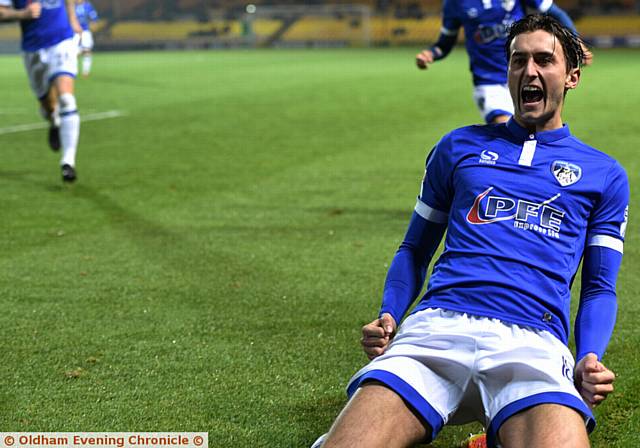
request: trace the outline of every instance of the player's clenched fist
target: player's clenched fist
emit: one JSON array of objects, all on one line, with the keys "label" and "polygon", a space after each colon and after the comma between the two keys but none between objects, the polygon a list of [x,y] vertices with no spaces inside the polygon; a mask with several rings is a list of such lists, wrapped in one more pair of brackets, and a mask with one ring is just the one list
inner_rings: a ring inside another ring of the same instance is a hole
[{"label": "player's clenched fist", "polygon": [[366,325],[362,329],[363,336],[361,342],[365,353],[369,359],[373,359],[383,354],[395,333],[397,325],[393,317],[388,313],[384,313],[381,317]]},{"label": "player's clenched fist", "polygon": [[40,2],[30,2],[26,7],[24,11],[27,19],[36,19],[40,17],[42,7]]},{"label": "player's clenched fist", "polygon": [[575,371],[575,382],[579,392],[585,401],[592,408],[604,401],[609,393],[614,391],[613,383],[615,379],[615,374],[600,362],[595,354],[591,353],[583,357],[576,366]]},{"label": "player's clenched fist", "polygon": [[434,62],[434,55],[432,51],[427,49],[428,50],[424,50],[416,55],[416,64],[419,69],[427,69],[430,64]]}]

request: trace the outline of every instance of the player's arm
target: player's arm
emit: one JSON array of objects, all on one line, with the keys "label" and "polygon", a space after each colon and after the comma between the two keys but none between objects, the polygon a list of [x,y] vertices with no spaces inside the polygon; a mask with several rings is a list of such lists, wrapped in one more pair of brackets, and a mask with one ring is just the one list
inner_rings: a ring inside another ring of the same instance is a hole
[{"label": "player's arm", "polygon": [[575,333],[577,356],[578,362],[575,371],[576,386],[587,403],[594,407],[605,399],[607,395],[613,391],[613,382],[615,375],[600,361],[611,337],[615,325],[617,309],[616,286],[616,280],[622,258],[622,253],[612,248],[600,246],[590,246],[586,249],[583,262],[581,295],[580,302],[575,324]]},{"label": "player's arm", "polygon": [[416,55],[416,64],[419,69],[427,69],[429,65],[435,61],[445,58],[455,46],[457,40],[458,30],[453,31],[443,28],[437,42],[429,48],[423,50]]},{"label": "player's arm", "polygon": [[75,0],[65,0],[66,10],[69,22],[75,34],[82,34],[82,28],[80,24],[76,15],[75,8]]},{"label": "player's arm", "polygon": [[416,55],[416,64],[419,69],[427,69],[429,65],[435,61],[445,58],[449,54],[456,44],[459,28],[463,25],[458,16],[460,6],[453,0],[445,0],[443,4],[443,8],[442,25],[438,39],[432,46],[422,51]]},{"label": "player's arm", "polygon": [[27,5],[22,9],[15,9],[10,6],[12,2],[6,2],[0,1],[0,21],[12,21],[33,20],[39,18],[41,14],[41,6],[40,2],[34,2]]},{"label": "player's arm", "polygon": [[447,135],[429,154],[420,193],[405,236],[391,263],[385,282],[381,306],[378,319],[363,327],[362,345],[367,356],[372,359],[382,354],[394,335],[397,326],[421,291],[424,284],[427,268],[444,235],[448,221],[448,212],[453,194],[452,172],[454,164],[451,159],[451,138]]},{"label": "player's arm", "polygon": [[365,352],[371,360],[383,353],[394,334],[398,324],[422,289],[425,280],[427,268],[446,230],[446,218],[434,221],[424,218],[418,211],[414,211],[405,237],[394,257],[386,277],[381,308],[378,319],[363,327],[362,345]]},{"label": "player's arm", "polygon": [[576,354],[577,363],[574,374],[577,388],[587,403],[594,406],[604,400],[613,390],[613,383],[615,376],[600,360],[605,352],[614,328],[617,309],[616,282],[622,258],[624,238],[627,224],[629,199],[630,195],[627,175],[619,164],[615,163],[610,170],[605,179],[600,197],[591,215],[587,231],[587,244],[584,253],[580,302],[575,324]]}]

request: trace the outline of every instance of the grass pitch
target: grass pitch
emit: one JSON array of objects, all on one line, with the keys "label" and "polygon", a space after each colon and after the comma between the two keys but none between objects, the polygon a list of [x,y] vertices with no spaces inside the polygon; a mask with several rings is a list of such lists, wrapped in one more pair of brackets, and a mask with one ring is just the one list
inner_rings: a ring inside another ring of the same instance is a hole
[{"label": "grass pitch", "polygon": [[[427,150],[448,130],[480,120],[471,99],[471,85],[465,53],[460,49],[425,73],[413,68],[414,49],[327,51],[250,51],[96,54],[92,77],[77,81],[77,98],[82,116],[116,109],[127,116],[83,123],[78,160],[78,184],[61,185],[57,156],[47,148],[45,130],[0,134],[2,203],[0,267],[2,362],[0,366],[0,426],[5,431],[209,431],[210,447],[305,447],[326,430],[345,402],[344,387],[349,377],[367,361],[359,347],[360,327],[376,316],[387,267],[402,238],[417,195]],[[638,203],[637,110],[640,94],[634,87],[640,67],[640,52],[598,51],[578,90],[569,94],[565,118],[579,138],[617,157],[627,170],[632,186],[631,216],[619,286],[619,319],[605,362],[619,374],[614,395],[596,411],[599,425],[592,437],[594,447],[634,447],[640,444],[639,290],[639,234],[634,212]],[[18,56],[0,57],[3,100],[0,104],[0,128],[40,121]],[[433,447],[452,447],[478,426],[445,429]]]}]

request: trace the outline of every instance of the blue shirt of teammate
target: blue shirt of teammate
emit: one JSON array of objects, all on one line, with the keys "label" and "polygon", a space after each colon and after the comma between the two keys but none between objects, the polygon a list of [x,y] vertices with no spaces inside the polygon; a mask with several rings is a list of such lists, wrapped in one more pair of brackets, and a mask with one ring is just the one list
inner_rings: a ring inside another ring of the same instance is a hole
[{"label": "blue shirt of teammate", "polygon": [[[40,0],[42,7],[42,11],[41,15],[38,19],[21,21],[20,24],[22,31],[22,49],[26,52],[34,52],[44,48],[48,48],[65,40],[73,37],[74,33],[69,22],[64,2],[64,0]],[[16,9],[23,9],[33,0],[0,0],[0,6],[12,6]]]},{"label": "blue shirt of teammate", "polygon": [[474,85],[493,84],[507,84],[507,62],[504,48],[508,30],[511,24],[524,17],[526,5],[542,13],[547,12],[552,6],[552,0],[526,0],[526,4],[518,0],[445,0],[443,8],[443,26],[441,33],[448,36],[456,36],[461,25],[464,30],[466,48],[469,56]]},{"label": "blue shirt of teammate", "polygon": [[[614,159],[574,138],[566,125],[560,129],[530,134],[512,119],[507,124],[465,127],[447,134],[435,147],[428,158],[425,176],[407,237],[395,257],[386,282],[381,313],[389,312],[399,323],[421,288],[425,267],[414,268],[430,258],[446,225],[447,231],[444,251],[434,267],[426,292],[414,311],[430,308],[440,308],[499,319],[503,321],[549,331],[566,344],[568,340],[571,285],[585,250],[599,250],[595,273],[608,266],[606,258],[611,257],[611,267],[620,262],[628,212],[629,188],[625,171]],[[611,304],[600,308],[596,320],[608,320],[612,331],[615,320],[615,274],[618,268],[612,268],[614,279],[596,278],[593,286],[583,280],[583,298],[586,302],[592,295]],[[578,351],[595,351],[601,356],[608,341],[608,334],[584,337]],[[587,334],[596,330],[579,327],[575,330]],[[438,232],[435,244],[431,235]],[[422,248],[430,246],[429,253]]]},{"label": "blue shirt of teammate", "polygon": [[76,4],[75,11],[77,17],[82,29],[86,31],[90,29],[90,24],[98,20],[98,16],[97,12],[93,6],[89,1],[85,1],[82,3]]}]

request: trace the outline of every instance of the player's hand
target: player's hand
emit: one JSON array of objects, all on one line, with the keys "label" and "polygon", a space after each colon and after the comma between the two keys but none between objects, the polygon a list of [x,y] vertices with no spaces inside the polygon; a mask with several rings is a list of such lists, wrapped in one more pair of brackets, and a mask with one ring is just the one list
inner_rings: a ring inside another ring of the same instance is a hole
[{"label": "player's hand", "polygon": [[434,62],[434,53],[430,50],[426,49],[416,55],[416,64],[419,69],[427,69],[430,64]]},{"label": "player's hand", "polygon": [[589,353],[578,362],[575,368],[574,376],[576,387],[585,401],[593,408],[605,400],[607,396],[614,391],[613,383],[616,375],[599,361],[594,353]]},{"label": "player's hand", "polygon": [[388,313],[384,313],[381,317],[366,325],[362,329],[363,336],[361,342],[364,351],[367,356],[371,360],[383,354],[395,334],[397,326],[393,317]]},{"label": "player's hand", "polygon": [[77,20],[72,20],[71,22],[71,26],[75,34],[82,34],[82,28]]},{"label": "player's hand", "polygon": [[30,20],[34,19],[38,19],[41,15],[42,7],[41,3],[39,1],[37,2],[32,2],[26,5],[25,10],[24,8],[25,19]]}]

